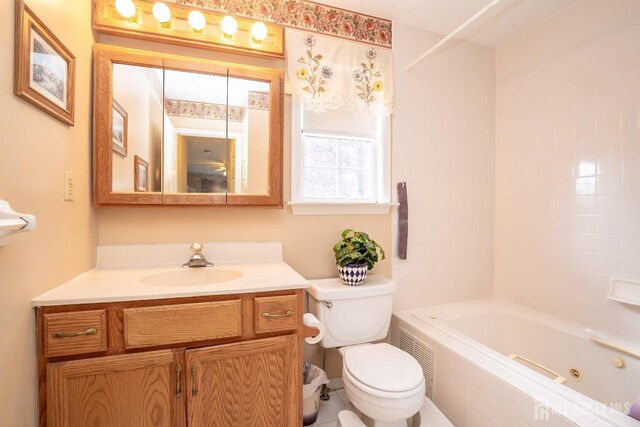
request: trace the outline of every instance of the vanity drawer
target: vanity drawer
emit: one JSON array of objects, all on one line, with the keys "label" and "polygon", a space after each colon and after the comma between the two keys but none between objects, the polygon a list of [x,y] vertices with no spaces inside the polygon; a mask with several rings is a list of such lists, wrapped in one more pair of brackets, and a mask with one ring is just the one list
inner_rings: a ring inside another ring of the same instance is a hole
[{"label": "vanity drawer", "polygon": [[104,352],[107,350],[106,315],[106,309],[85,311],[43,314],[44,357],[56,357],[81,354]]},{"label": "vanity drawer", "polygon": [[125,345],[127,349],[167,345],[241,336],[241,299],[234,300],[211,302],[124,309],[124,333]]},{"label": "vanity drawer", "polygon": [[255,333],[262,333],[293,330],[297,329],[298,323],[298,297],[295,295],[284,295],[286,296],[263,297],[258,297],[254,299],[255,313]]}]

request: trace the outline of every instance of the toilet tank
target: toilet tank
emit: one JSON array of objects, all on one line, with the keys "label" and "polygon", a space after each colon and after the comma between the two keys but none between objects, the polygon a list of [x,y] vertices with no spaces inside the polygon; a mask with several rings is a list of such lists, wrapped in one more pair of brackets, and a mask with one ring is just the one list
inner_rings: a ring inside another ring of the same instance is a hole
[{"label": "toilet tank", "polygon": [[325,348],[332,348],[370,342],[385,338],[388,332],[392,311],[393,295],[396,289],[396,283],[382,276],[372,275],[367,277],[364,283],[359,286],[345,286],[339,278],[332,279],[310,280],[311,286],[307,291],[309,295],[309,312],[313,313],[325,327],[325,334],[319,345]]}]

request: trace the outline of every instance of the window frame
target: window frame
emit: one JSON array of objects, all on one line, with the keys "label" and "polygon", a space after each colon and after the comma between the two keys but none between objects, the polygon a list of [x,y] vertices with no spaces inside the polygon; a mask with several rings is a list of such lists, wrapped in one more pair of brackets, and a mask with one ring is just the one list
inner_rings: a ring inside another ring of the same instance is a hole
[{"label": "window frame", "polygon": [[299,215],[363,214],[387,214],[392,206],[397,206],[397,203],[391,203],[391,117],[382,117],[377,122],[377,134],[373,141],[372,154],[373,169],[372,173],[373,199],[321,199],[304,197],[304,138],[303,134],[325,136],[350,139],[372,139],[371,135],[340,132],[335,132],[325,129],[308,129],[304,133],[303,126],[304,111],[301,99],[294,96],[291,103],[291,200],[287,204],[291,207],[294,214]]}]

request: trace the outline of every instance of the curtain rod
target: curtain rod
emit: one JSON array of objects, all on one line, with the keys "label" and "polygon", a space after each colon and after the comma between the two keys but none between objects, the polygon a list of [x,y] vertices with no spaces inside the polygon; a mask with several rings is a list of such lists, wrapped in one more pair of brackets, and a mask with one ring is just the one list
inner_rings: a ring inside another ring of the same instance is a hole
[{"label": "curtain rod", "polygon": [[491,2],[477,12],[461,25],[446,36],[435,45],[428,50],[405,68],[406,71],[409,71],[419,63],[430,55],[437,50],[455,36],[466,28],[484,14],[504,0],[492,0]]}]

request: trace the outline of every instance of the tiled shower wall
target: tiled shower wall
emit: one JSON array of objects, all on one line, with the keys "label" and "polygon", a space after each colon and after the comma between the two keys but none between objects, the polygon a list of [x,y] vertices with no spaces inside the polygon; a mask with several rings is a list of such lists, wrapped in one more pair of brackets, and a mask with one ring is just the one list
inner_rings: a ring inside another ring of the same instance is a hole
[{"label": "tiled shower wall", "polygon": [[[408,72],[404,68],[443,36],[394,23],[394,140],[393,182],[407,181],[409,205],[409,247],[407,260],[399,260],[394,247],[393,276],[399,286],[394,299],[395,309],[423,306],[491,296],[493,280],[494,118],[495,94],[494,50],[469,43],[457,42],[452,43]],[[394,242],[397,238],[397,228],[394,222]]]},{"label": "tiled shower wall", "polygon": [[496,49],[496,129],[495,294],[627,339],[640,342],[640,309],[606,300],[610,277],[618,276],[640,279],[640,2],[632,0],[582,0],[528,32]]}]

